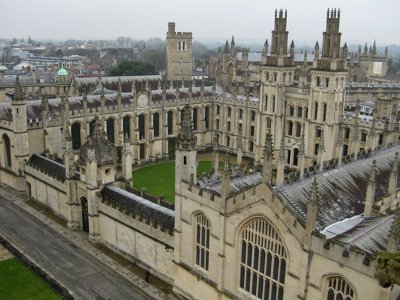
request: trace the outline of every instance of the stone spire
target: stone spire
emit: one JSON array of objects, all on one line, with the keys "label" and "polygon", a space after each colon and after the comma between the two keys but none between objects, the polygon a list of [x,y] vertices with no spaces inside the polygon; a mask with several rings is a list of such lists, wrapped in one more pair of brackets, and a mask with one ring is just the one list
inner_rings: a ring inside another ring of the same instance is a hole
[{"label": "stone spire", "polygon": [[262,175],[263,177],[263,181],[268,184],[272,184],[272,169],[273,153],[273,149],[272,134],[271,136],[270,130],[267,130],[265,145],[263,153],[264,154],[263,169]]},{"label": "stone spire", "polygon": [[375,200],[376,180],[376,160],[374,160],[371,169],[369,177],[367,190],[365,202],[364,215],[366,217],[370,217],[373,210],[374,200]]},{"label": "stone spire", "polygon": [[312,232],[315,228],[317,218],[318,210],[319,196],[318,191],[318,187],[316,177],[314,177],[312,184],[310,199],[308,203],[307,204],[307,212],[306,229],[308,232]]},{"label": "stone spire", "polygon": [[277,173],[276,184],[283,184],[284,180],[284,175],[285,157],[285,150],[284,143],[284,139],[282,136],[280,147],[279,156],[277,164]]},{"label": "stone spire", "polygon": [[125,178],[127,186],[131,186],[132,182],[132,167],[133,159],[130,147],[131,146],[130,139],[127,132],[126,132],[124,137],[122,153],[121,162],[122,160],[122,176]]},{"label": "stone spire", "polygon": [[225,53],[229,53],[230,51],[228,40],[226,40],[224,51]]},{"label": "stone spire", "polygon": [[225,199],[229,196],[230,192],[230,178],[231,172],[229,164],[229,156],[227,152],[226,153],[224,161],[224,166],[222,179],[221,186],[221,196],[224,200]]},{"label": "stone spire", "polygon": [[218,132],[215,130],[213,131],[212,142],[213,149],[212,154],[212,161],[213,177],[214,179],[218,178],[219,174],[219,151]]},{"label": "stone spire", "polygon": [[324,129],[321,129],[320,144],[319,142],[318,152],[318,156],[317,158],[319,166],[319,171],[322,172],[323,170],[324,161],[325,143]]},{"label": "stone spire", "polygon": [[19,76],[17,76],[15,81],[14,90],[14,95],[13,102],[22,101],[24,100],[24,95],[22,87],[20,83]]},{"label": "stone spire", "polygon": [[240,128],[239,131],[237,141],[237,165],[239,165],[239,167],[242,163],[242,157],[243,153],[242,150],[243,144],[242,135],[242,131]]},{"label": "stone spire", "polygon": [[295,54],[295,45],[293,40],[292,39],[290,46],[290,57],[294,58]]},{"label": "stone spire", "polygon": [[314,48],[314,60],[318,60],[319,58],[319,50],[320,50],[318,41],[317,40]]},{"label": "stone spire", "polygon": [[398,176],[398,169],[399,155],[396,151],[392,166],[389,181],[388,190],[389,196],[389,200],[388,207],[391,208],[396,197],[396,193]]},{"label": "stone spire", "polygon": [[193,132],[191,117],[191,112],[192,112],[191,108],[187,103],[182,110],[182,115],[181,130],[177,138],[177,148],[181,149],[182,150],[191,150],[195,148],[196,146],[196,137]]},{"label": "stone spire", "polygon": [[387,251],[390,252],[395,252],[399,251],[400,231],[400,207],[396,207],[395,214],[390,233],[388,239]]},{"label": "stone spire", "polygon": [[304,176],[305,160],[305,155],[306,151],[305,140],[304,129],[301,135],[300,144],[299,155],[300,160],[299,164],[300,172],[300,177],[302,180]]}]

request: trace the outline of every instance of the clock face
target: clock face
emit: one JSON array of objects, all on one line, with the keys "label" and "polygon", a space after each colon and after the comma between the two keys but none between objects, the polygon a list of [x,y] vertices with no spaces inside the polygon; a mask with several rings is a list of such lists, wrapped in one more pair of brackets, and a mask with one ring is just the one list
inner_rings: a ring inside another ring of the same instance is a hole
[{"label": "clock face", "polygon": [[148,98],[146,94],[142,94],[138,96],[138,100],[137,101],[138,107],[143,108],[147,106],[148,106]]}]

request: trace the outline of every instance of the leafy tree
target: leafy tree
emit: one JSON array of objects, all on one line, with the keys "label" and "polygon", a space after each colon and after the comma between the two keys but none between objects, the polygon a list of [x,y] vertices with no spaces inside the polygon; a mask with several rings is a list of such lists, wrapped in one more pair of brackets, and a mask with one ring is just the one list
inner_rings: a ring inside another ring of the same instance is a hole
[{"label": "leafy tree", "polygon": [[127,76],[148,75],[157,75],[158,73],[155,68],[153,64],[149,63],[146,63],[138,61],[124,61],[120,63],[115,67],[110,70],[110,75],[113,76]]}]

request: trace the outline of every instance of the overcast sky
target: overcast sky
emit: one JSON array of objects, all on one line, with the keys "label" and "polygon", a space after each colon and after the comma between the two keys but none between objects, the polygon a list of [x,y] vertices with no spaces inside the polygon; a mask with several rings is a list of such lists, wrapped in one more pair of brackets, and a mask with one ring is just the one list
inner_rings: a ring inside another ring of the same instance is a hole
[{"label": "overcast sky", "polygon": [[342,44],[346,41],[350,43],[372,43],[375,38],[379,46],[396,43],[400,45],[400,0],[281,0],[203,0],[197,1],[183,0],[27,0],[0,0],[0,38],[27,38],[29,34],[34,39],[71,39],[114,39],[119,36],[129,36],[134,39],[156,37],[165,38],[168,21],[176,21],[176,31],[193,31],[193,37],[198,40],[211,39],[220,39],[222,43],[233,35],[238,39],[252,39],[262,42],[266,38],[270,39],[275,8],[283,8],[288,10],[288,21],[289,39],[299,43],[321,41],[322,33],[325,29],[326,12],[327,8],[334,7],[341,9],[341,20]]}]

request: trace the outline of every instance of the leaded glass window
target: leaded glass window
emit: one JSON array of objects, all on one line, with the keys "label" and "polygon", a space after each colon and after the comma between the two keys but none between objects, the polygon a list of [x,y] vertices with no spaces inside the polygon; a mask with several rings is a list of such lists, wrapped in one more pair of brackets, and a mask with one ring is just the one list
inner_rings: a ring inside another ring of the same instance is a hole
[{"label": "leaded glass window", "polygon": [[196,258],[195,256],[196,265],[208,271],[209,265],[209,255],[210,233],[210,223],[208,219],[202,214],[198,214],[196,217],[196,246],[195,244],[196,250]]},{"label": "leaded glass window", "polygon": [[341,276],[331,276],[326,279],[327,287],[326,298],[324,299],[329,300],[355,300],[354,291],[348,282],[344,280]]},{"label": "leaded glass window", "polygon": [[239,284],[240,288],[260,299],[267,300],[283,300],[287,256],[285,247],[276,229],[264,218],[257,218],[248,224],[241,233],[241,249],[239,277]]}]

